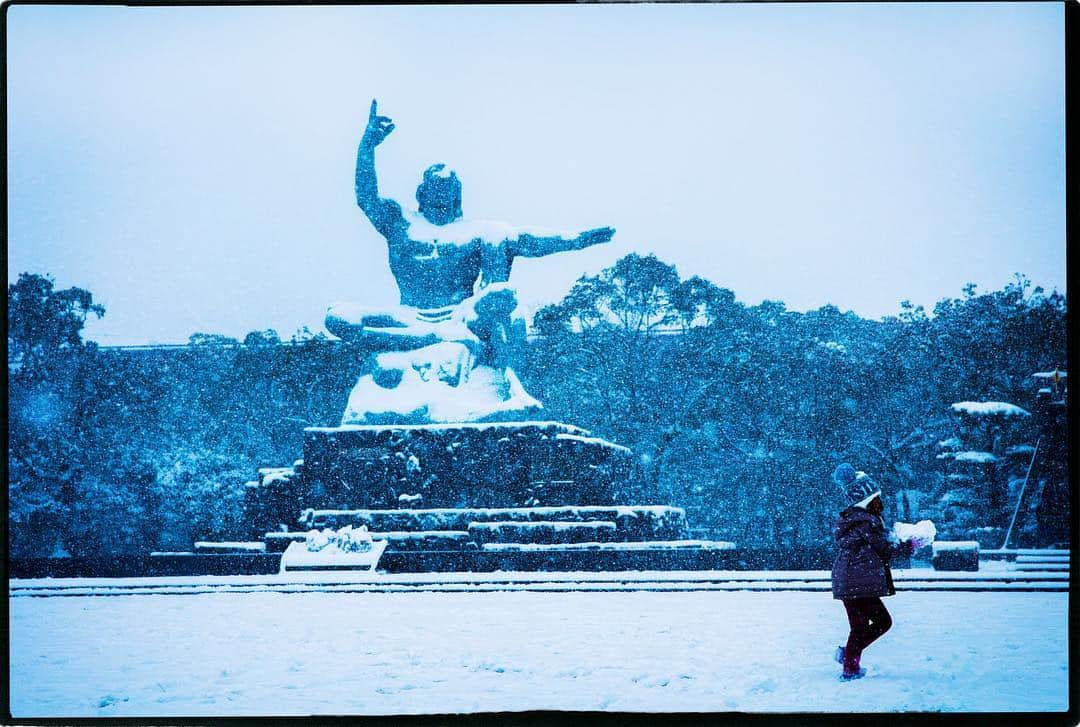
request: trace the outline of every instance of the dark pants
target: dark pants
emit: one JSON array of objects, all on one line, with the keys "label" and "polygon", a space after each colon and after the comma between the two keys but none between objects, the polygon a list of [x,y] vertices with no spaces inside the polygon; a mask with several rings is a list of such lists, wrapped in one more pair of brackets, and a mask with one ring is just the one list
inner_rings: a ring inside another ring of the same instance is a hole
[{"label": "dark pants", "polygon": [[893,620],[879,597],[843,599],[851,630],[844,652],[844,669],[847,674],[858,670],[860,658],[864,649],[890,629]]}]

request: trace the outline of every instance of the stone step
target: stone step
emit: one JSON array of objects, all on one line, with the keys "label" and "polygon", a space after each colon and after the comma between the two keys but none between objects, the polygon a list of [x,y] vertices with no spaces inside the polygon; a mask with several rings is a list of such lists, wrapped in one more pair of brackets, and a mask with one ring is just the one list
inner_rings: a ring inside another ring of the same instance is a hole
[{"label": "stone step", "polygon": [[304,542],[307,536],[306,532],[284,532],[276,531],[266,533],[264,537],[267,552],[284,552],[292,542]]},{"label": "stone step", "polygon": [[597,520],[587,522],[555,521],[517,522],[509,521],[475,522],[469,524],[468,533],[471,539],[482,546],[489,543],[554,544],[565,544],[587,542],[610,542],[616,538],[616,524],[611,521]]},{"label": "stone step", "polygon": [[606,521],[614,523],[616,530],[615,539],[624,541],[643,540],[673,540],[685,538],[688,534],[685,512],[680,508],[665,506],[553,506],[549,507],[406,509],[384,510],[305,510],[300,517],[301,527],[309,529],[340,528],[349,525],[356,527],[363,525],[373,532],[404,531],[468,530],[470,523],[497,522],[556,522],[579,523]]},{"label": "stone step", "polygon": [[722,541],[684,540],[673,541],[609,542],[549,543],[491,543],[481,546],[484,552],[570,552],[593,551],[618,552],[643,552],[647,551],[660,552],[680,550],[705,551],[733,551],[736,547],[734,543]]},{"label": "stone step", "polygon": [[245,541],[223,541],[219,542],[211,541],[196,541],[193,548],[195,553],[213,553],[224,554],[257,553],[265,552],[268,548],[264,542],[254,541],[249,542]]}]

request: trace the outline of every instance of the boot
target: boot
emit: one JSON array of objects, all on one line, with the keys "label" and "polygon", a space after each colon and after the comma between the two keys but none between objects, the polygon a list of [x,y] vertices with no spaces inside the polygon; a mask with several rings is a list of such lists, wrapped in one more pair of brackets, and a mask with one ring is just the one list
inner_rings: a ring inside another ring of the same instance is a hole
[{"label": "boot", "polygon": [[842,662],[843,668],[842,680],[847,681],[862,678],[866,673],[865,668],[860,667],[860,653],[849,654],[845,648]]},{"label": "boot", "polygon": [[836,662],[842,665],[844,660],[845,646],[842,645],[837,647],[835,654],[835,658]]}]

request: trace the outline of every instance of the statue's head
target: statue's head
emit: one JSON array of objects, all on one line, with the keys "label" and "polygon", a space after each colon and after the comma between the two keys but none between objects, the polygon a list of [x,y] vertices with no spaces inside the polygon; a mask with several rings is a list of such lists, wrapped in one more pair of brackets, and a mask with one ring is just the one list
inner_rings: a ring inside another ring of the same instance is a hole
[{"label": "statue's head", "polygon": [[420,212],[426,219],[434,224],[446,224],[454,221],[462,216],[461,203],[461,184],[454,171],[447,169],[444,164],[435,164],[428,168],[423,175],[423,179],[416,192],[416,196]]}]

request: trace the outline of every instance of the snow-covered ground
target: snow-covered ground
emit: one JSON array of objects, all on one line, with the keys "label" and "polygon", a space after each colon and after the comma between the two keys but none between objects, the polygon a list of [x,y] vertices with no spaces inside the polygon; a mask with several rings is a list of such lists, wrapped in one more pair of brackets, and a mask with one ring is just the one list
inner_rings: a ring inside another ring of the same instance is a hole
[{"label": "snow-covered ground", "polygon": [[895,628],[865,654],[866,679],[841,683],[832,651],[847,636],[843,607],[827,593],[728,591],[662,592],[285,593],[265,592],[10,598],[11,709],[16,717],[449,713],[528,710],[711,711],[1061,711],[1067,709],[1067,593],[959,592],[903,592],[888,601]]}]

